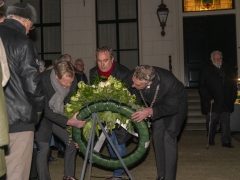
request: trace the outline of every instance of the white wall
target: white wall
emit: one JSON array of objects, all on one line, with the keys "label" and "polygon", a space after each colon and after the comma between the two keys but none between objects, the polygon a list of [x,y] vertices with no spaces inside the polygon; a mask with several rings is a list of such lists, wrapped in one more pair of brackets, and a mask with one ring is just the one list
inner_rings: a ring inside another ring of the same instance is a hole
[{"label": "white wall", "polygon": [[183,58],[180,53],[182,45],[181,36],[178,30],[182,28],[182,26],[179,22],[179,7],[181,7],[181,1],[176,1],[172,0],[164,1],[164,3],[167,7],[169,9],[169,13],[165,29],[165,35],[163,38],[161,35],[162,28],[161,28],[156,12],[158,7],[162,2],[158,0],[145,1],[147,0],[140,0],[139,3],[140,38],[141,52],[140,60],[141,64],[147,64],[164,68],[169,70],[169,56],[171,56],[172,62],[172,72],[179,80],[184,81],[184,65]]},{"label": "white wall", "polygon": [[85,7],[83,1],[84,0],[62,0],[62,5],[61,3],[62,9],[62,53],[66,53],[71,55],[74,61],[75,59],[82,58],[85,65],[85,72],[88,78],[89,74],[89,69],[95,65],[95,59],[96,39],[95,30],[96,32],[95,21],[95,5],[94,0],[85,0]]},{"label": "white wall", "polygon": [[168,69],[168,57],[169,55],[173,55],[173,34],[172,27],[173,29],[172,12],[172,6],[171,1],[168,1],[168,4],[166,4],[169,9],[169,15],[167,21],[167,25],[165,29],[166,33],[164,37],[161,34],[162,29],[161,29],[159,21],[157,17],[156,11],[160,2],[161,1],[150,1],[143,0],[139,1],[139,18],[140,22],[139,29],[140,27],[141,57],[141,64],[148,64],[156,66],[159,66]]}]

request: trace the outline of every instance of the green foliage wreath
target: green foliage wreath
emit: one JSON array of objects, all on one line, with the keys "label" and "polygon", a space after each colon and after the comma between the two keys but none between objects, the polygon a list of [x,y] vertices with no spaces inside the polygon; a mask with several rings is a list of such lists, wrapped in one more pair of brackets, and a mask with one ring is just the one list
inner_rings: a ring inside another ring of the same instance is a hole
[{"label": "green foliage wreath", "polygon": [[[111,76],[110,76],[106,82],[101,82],[102,78],[98,77],[96,79],[94,85],[87,85],[82,81],[78,83],[78,90],[75,95],[72,96],[70,102],[65,107],[64,112],[69,119],[77,112],[82,108],[92,103],[101,101],[110,100],[114,100],[120,103],[125,104],[135,110],[141,109],[141,106],[137,103],[135,95],[131,95],[130,93],[122,82]],[[120,114],[109,111],[105,111],[97,113],[102,122],[106,124],[111,131],[115,128],[117,118],[120,122],[120,124],[126,124],[128,130],[132,131],[133,128],[130,122],[130,118]],[[83,133],[85,138],[88,139],[89,137],[91,126],[91,119],[87,121],[87,122],[83,128]],[[98,135],[99,133],[99,128],[97,125],[95,133]],[[68,131],[72,134],[71,130],[72,128],[68,126]]]},{"label": "green foliage wreath", "polygon": [[[119,125],[125,124],[128,131],[134,131],[134,129],[138,132],[139,136],[139,143],[136,149],[131,153],[125,157],[123,159],[127,166],[131,166],[139,160],[147,150],[149,142],[149,135],[148,128],[146,122],[142,121],[141,123],[133,122],[131,120],[131,114],[137,110],[143,108],[137,103],[135,95],[131,95],[130,93],[122,82],[111,76],[110,76],[106,82],[102,82],[100,77],[96,78],[94,85],[88,85],[83,82],[78,82],[78,90],[71,98],[70,102],[65,107],[64,112],[68,118],[72,117],[76,112],[80,112],[79,113],[76,118],[80,120],[84,119],[88,119],[84,127],[80,129],[73,127],[68,126],[68,130],[70,134],[70,141],[73,135],[74,141],[78,143],[80,151],[85,155],[86,151],[86,147],[92,125],[91,116],[92,112],[97,112],[100,120],[103,123],[109,128],[111,133],[112,129],[116,128],[116,120],[120,121]],[[99,165],[109,168],[113,169],[122,167],[122,166],[119,160],[104,156],[95,152],[93,156],[93,161]],[[98,123],[95,129],[95,134],[99,137],[99,128]]]}]

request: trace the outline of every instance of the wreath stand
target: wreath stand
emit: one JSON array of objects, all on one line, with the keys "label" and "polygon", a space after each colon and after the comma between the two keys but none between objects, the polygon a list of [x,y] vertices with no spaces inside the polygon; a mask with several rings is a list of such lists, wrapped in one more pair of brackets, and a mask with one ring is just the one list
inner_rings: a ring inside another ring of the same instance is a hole
[{"label": "wreath stand", "polygon": [[97,113],[92,113],[92,125],[91,129],[88,143],[85,156],[84,162],[81,174],[80,180],[84,180],[88,158],[89,157],[90,164],[89,173],[88,179],[91,179],[92,163],[93,162],[92,160],[93,150],[95,134],[95,128],[96,122],[98,123],[101,128],[102,131],[106,137],[113,150],[117,156],[121,163],[127,174],[130,179],[130,180],[134,180],[130,173],[130,172],[127,167],[123,160],[117,151],[115,147],[110,139],[108,134],[100,121]]}]

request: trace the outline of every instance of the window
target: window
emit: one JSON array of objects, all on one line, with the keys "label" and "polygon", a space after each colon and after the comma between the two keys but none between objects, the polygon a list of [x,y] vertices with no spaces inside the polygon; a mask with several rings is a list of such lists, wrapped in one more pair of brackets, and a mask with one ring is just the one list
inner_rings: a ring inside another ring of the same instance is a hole
[{"label": "window", "polygon": [[46,66],[50,65],[56,59],[61,55],[61,11],[60,13],[61,7],[61,1],[59,0],[22,0],[22,2],[26,2],[32,4],[30,5],[34,6],[37,12],[37,17],[38,19],[36,24],[34,24],[35,28],[34,30],[30,31],[29,36],[35,43],[39,56],[40,59],[45,61]]},{"label": "window", "polygon": [[96,13],[97,35],[97,46],[99,47],[103,46],[107,46],[111,47],[114,51],[115,62],[116,61],[122,64],[131,69],[138,65],[139,60],[138,25],[138,11],[137,13],[138,1],[136,0],[96,0]]},{"label": "window", "polygon": [[184,10],[183,10],[184,12],[195,11],[202,11],[215,10],[219,10],[234,9],[234,0],[183,0],[183,4]]}]

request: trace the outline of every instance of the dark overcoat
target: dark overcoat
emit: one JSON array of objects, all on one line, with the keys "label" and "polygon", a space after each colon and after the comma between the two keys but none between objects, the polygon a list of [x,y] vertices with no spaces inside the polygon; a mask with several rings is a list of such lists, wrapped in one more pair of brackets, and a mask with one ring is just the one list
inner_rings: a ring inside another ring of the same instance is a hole
[{"label": "dark overcoat", "polygon": [[214,102],[212,108],[212,112],[232,112],[234,109],[234,103],[236,99],[237,93],[237,87],[236,78],[234,78],[233,72],[226,64],[222,63],[222,68],[224,73],[222,75],[219,73],[219,69],[214,65],[210,63],[202,69],[199,76],[199,91],[201,98],[201,105],[202,111],[204,114],[208,112],[210,112],[210,101],[214,98]]},{"label": "dark overcoat", "polygon": [[[66,128],[66,124],[68,120],[68,118],[63,115],[55,113],[53,111],[49,106],[49,102],[52,97],[55,93],[55,91],[51,83],[50,79],[50,75],[52,70],[47,70],[42,73],[41,72],[42,76],[43,87],[45,95],[45,106],[42,119],[41,120],[37,127],[37,131],[35,133],[35,141],[42,142],[48,142],[50,143],[52,133],[53,123],[54,123],[62,127],[62,128]],[[64,104],[67,104],[70,100],[70,98],[74,91],[76,91],[77,82],[75,78],[70,88],[70,91],[64,100]]]},{"label": "dark overcoat", "polygon": [[[123,83],[126,82],[127,77],[130,71],[129,69],[122,65],[114,61],[114,67],[112,72],[111,75],[112,76],[119,80],[121,80]],[[115,134],[117,138],[119,144],[122,144],[126,142],[131,136],[126,130],[121,127],[117,128],[119,129],[114,129]],[[97,75],[101,76],[100,75],[98,71],[98,66],[93,67],[95,68],[90,69],[90,79],[89,77],[90,82],[92,82],[95,76],[96,77]]]},{"label": "dark overcoat", "polygon": [[[141,90],[145,101],[150,106],[154,98],[156,91],[157,86],[159,85],[159,90],[157,94],[156,99],[152,107],[153,111],[152,120],[156,121],[162,118],[166,129],[170,136],[176,137],[180,133],[181,129],[186,117],[187,113],[187,97],[184,85],[169,71],[158,67],[154,67],[155,71],[156,71],[156,75],[148,91]],[[139,91],[136,89],[131,87],[133,83],[132,82],[132,77],[134,73],[134,69],[130,74],[128,79],[129,87],[131,92],[136,95],[139,100],[142,101]]]}]

